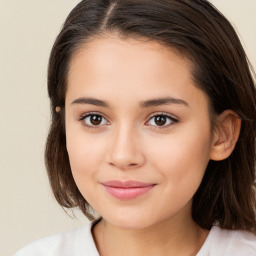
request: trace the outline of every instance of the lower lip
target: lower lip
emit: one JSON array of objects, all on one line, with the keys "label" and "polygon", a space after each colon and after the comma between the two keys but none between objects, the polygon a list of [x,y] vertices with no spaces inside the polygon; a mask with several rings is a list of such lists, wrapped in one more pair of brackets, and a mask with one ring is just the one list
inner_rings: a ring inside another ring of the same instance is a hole
[{"label": "lower lip", "polygon": [[154,186],[155,185],[152,185],[144,187],[132,187],[128,188],[116,187],[105,186],[104,184],[104,186],[109,194],[119,199],[126,200],[133,199],[138,197],[150,191]]}]

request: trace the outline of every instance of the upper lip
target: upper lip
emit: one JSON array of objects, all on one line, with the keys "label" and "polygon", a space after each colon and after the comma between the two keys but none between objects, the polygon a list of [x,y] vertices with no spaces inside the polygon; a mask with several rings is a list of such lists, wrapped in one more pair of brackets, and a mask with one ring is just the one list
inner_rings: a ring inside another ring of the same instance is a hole
[{"label": "upper lip", "polygon": [[125,181],[115,180],[111,180],[109,181],[104,182],[100,183],[104,185],[105,186],[120,188],[138,188],[152,186],[156,184],[151,183],[146,183],[138,181],[131,180]]}]

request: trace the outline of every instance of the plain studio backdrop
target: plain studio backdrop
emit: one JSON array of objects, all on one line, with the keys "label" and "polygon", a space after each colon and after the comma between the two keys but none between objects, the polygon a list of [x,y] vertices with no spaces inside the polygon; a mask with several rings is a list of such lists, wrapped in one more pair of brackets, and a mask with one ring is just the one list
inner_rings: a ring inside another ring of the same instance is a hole
[{"label": "plain studio backdrop", "polygon": [[[46,0],[42,1],[28,0],[0,0],[0,128],[0,241],[1,255],[5,256],[12,255],[17,249],[34,240],[55,233],[71,229],[88,222],[81,214],[77,214],[77,219],[72,219],[58,206],[53,197],[49,186],[44,165],[44,148],[49,122],[49,103],[46,88],[46,75],[48,59],[51,47],[68,13],[80,1],[76,0]],[[256,67],[256,29],[256,0],[211,0],[219,9],[229,19],[239,32],[243,45],[255,69]]]}]

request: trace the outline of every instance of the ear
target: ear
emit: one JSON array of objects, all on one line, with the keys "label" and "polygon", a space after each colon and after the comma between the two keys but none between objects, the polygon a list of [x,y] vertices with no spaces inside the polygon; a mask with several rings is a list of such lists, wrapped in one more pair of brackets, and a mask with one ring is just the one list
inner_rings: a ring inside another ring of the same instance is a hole
[{"label": "ear", "polygon": [[210,154],[210,158],[211,160],[220,161],[225,159],[228,158],[234,149],[240,133],[241,125],[241,120],[235,112],[231,110],[225,110],[225,111],[221,113],[218,117],[218,119],[214,131],[211,150]]}]

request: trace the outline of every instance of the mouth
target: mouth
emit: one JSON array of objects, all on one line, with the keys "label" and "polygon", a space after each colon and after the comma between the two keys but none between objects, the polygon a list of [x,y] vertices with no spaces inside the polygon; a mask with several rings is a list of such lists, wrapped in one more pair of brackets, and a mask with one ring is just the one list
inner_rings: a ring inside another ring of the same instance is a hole
[{"label": "mouth", "polygon": [[101,183],[109,194],[114,197],[123,200],[128,200],[136,198],[148,192],[152,189],[153,189],[156,184],[139,182],[140,181],[135,181],[131,180],[127,181],[111,180],[113,181],[109,181]]}]

